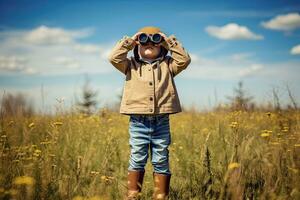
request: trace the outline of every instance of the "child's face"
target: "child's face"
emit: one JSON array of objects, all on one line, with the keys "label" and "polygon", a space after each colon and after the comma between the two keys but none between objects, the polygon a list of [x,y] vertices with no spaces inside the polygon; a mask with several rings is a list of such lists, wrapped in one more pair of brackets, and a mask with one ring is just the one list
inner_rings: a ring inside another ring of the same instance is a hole
[{"label": "child's face", "polygon": [[140,53],[143,58],[150,59],[154,59],[158,57],[160,53],[160,44],[154,44],[150,42],[146,43],[148,44],[142,45],[140,47]]}]

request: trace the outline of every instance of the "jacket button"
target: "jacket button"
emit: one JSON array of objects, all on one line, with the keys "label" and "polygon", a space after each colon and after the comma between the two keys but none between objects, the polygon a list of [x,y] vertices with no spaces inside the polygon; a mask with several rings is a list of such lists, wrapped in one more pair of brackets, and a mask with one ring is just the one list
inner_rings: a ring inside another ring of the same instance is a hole
[{"label": "jacket button", "polygon": [[148,68],[148,71],[151,71],[151,68]]},{"label": "jacket button", "polygon": [[150,112],[153,112],[153,109],[149,109]]},{"label": "jacket button", "polygon": [[149,85],[152,86],[152,82],[149,82]]},{"label": "jacket button", "polygon": [[150,99],[151,102],[153,99],[153,97],[148,98]]}]

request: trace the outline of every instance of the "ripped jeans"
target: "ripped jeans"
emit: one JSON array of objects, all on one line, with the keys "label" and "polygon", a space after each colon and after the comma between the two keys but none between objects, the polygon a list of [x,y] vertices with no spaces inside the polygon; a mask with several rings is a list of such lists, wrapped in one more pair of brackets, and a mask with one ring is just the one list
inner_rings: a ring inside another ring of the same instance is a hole
[{"label": "ripped jeans", "polygon": [[171,138],[169,120],[169,114],[150,115],[132,114],[131,113],[129,123],[129,132],[130,136],[129,140],[130,148],[130,154],[129,165],[128,170],[139,170],[144,171],[145,165],[147,164],[148,154],[148,150],[150,149],[151,160],[154,172],[162,174],[171,174],[169,167],[169,152],[168,148],[171,142]]}]

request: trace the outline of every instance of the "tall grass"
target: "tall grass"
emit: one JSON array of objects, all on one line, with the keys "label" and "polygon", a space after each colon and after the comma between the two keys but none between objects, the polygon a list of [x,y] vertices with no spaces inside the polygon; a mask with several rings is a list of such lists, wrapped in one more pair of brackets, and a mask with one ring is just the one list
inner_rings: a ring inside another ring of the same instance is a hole
[{"label": "tall grass", "polygon": [[[170,199],[194,200],[199,199],[300,199],[300,134],[299,129],[300,115],[299,111],[291,111],[278,113],[250,112],[210,112],[206,113],[184,112],[170,116],[171,129],[170,162],[172,176],[170,194]],[[1,122],[0,133],[1,137],[0,148],[0,195],[1,199],[121,199],[126,190],[126,183],[129,154],[128,117],[114,112],[105,111],[100,115],[87,116],[76,114],[61,114],[54,116],[36,116],[28,118],[21,117],[15,118],[4,118]],[[142,199],[150,199],[153,191],[152,168],[150,160],[148,160],[143,187]]]}]

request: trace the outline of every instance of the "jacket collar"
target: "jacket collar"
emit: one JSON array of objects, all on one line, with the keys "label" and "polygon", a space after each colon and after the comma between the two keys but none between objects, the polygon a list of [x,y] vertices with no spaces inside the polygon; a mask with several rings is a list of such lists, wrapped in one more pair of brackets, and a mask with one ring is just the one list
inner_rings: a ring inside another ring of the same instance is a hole
[{"label": "jacket collar", "polygon": [[139,45],[136,45],[134,48],[133,53],[134,51],[134,67],[139,70],[139,73],[141,77],[142,75],[142,69],[141,71],[142,65],[143,63],[147,63],[151,65],[152,67],[155,63],[156,64],[158,72],[158,78],[159,82],[161,78],[161,73],[160,64],[164,59],[168,52],[168,50],[163,47],[159,57],[158,58],[151,61],[143,59],[142,58],[140,55],[139,50]]},{"label": "jacket collar", "polygon": [[[146,61],[145,59],[145,61],[141,59],[139,60],[146,63],[149,63],[151,66],[156,65],[158,72],[158,79],[160,82],[161,78],[161,73],[160,64],[164,59],[164,57],[160,57],[156,59],[151,62],[151,63]],[[134,67],[139,70],[139,73],[141,77],[142,75],[142,64],[143,63],[139,62],[134,61]]]}]

